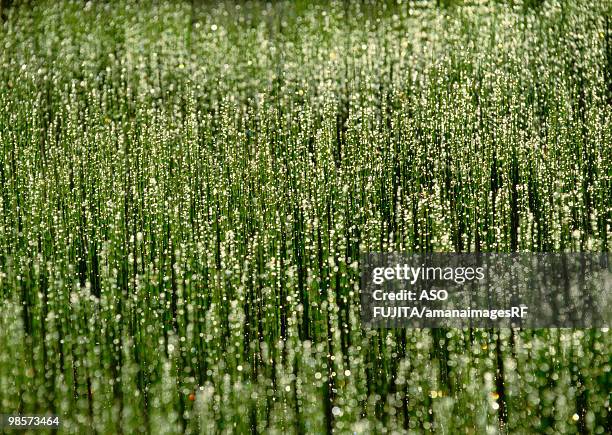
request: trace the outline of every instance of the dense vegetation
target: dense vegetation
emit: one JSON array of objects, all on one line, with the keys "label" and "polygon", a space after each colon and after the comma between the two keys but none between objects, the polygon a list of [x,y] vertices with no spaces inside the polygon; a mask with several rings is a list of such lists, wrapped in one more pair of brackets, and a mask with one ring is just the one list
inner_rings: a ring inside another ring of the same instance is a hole
[{"label": "dense vegetation", "polygon": [[62,418],[61,432],[100,433],[254,432],[293,433],[423,431],[446,433],[604,433],[612,427],[609,330],[361,329],[359,307],[359,254],[365,252],[609,251],[612,220],[612,25],[609,1],[419,2],[340,2],[225,3],[158,2],[146,7],[127,0],[112,2],[17,2],[2,11],[0,66],[0,413],[23,414],[55,413]]}]

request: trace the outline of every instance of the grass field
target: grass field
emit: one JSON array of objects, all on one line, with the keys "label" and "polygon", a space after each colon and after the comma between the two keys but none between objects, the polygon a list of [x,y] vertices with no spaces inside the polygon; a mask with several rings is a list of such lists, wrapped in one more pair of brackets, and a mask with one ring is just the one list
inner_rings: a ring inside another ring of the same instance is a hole
[{"label": "grass field", "polygon": [[359,256],[365,252],[611,252],[612,201],[612,7],[609,1],[322,2],[157,2],[143,6],[131,1],[88,2],[57,0],[4,5],[0,39],[0,414],[55,414],[61,417],[60,433],[402,433],[609,433],[612,427],[611,334],[608,329],[361,329],[359,298]]}]

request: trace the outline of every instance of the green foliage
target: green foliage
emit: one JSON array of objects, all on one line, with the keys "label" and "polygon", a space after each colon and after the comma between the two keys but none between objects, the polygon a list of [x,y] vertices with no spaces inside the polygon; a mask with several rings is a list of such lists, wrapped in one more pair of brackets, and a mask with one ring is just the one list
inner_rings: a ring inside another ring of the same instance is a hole
[{"label": "green foliage", "polygon": [[510,251],[610,251],[612,156],[609,13],[602,1],[500,3],[464,0],[439,9],[434,2],[208,2],[204,3],[158,2],[146,7],[131,1],[103,2],[59,1],[12,7],[0,33],[0,413],[56,413],[63,419],[60,432],[89,433],[231,433],[260,432],[283,433],[380,433],[386,428],[402,431],[452,433],[604,433],[610,421],[610,332],[606,330],[362,330],[359,318],[359,253],[368,251],[439,252]]}]

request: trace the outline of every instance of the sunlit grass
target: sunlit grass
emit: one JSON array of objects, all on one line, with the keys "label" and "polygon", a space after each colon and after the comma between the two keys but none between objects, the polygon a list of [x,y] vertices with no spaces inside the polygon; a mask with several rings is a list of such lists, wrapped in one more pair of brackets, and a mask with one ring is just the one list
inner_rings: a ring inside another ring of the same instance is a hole
[{"label": "sunlit grass", "polygon": [[145,8],[130,2],[46,2],[8,9],[0,37],[0,413],[61,415],[64,432],[137,433],[353,432],[376,433],[389,429],[450,433],[604,433],[610,422],[610,333],[606,330],[362,330],[359,318],[359,254],[363,252],[609,251],[612,204],[612,42],[609,5],[599,1],[466,2],[414,2],[346,3],[161,3]]}]

